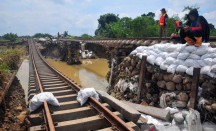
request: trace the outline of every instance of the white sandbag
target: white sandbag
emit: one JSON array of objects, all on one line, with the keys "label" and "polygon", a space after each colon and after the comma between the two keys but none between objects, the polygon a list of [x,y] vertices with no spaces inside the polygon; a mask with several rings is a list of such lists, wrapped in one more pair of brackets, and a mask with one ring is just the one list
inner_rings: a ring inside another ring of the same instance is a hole
[{"label": "white sandbag", "polygon": [[194,67],[189,67],[186,71],[187,74],[192,76],[193,75],[193,71]]},{"label": "white sandbag", "polygon": [[145,48],[146,50],[145,46],[140,46],[135,49],[138,53],[142,53]]},{"label": "white sandbag", "polygon": [[177,59],[179,59],[183,60],[187,59],[190,54],[191,53],[185,52],[181,52],[183,53],[179,53],[179,56],[178,54]]},{"label": "white sandbag", "polygon": [[210,45],[210,43],[202,43],[202,45],[209,47]]},{"label": "white sandbag", "polygon": [[97,93],[94,88],[86,88],[84,89],[83,89],[79,91],[77,96],[77,100],[80,104],[81,106],[87,101],[90,96],[94,97],[96,100],[99,100],[99,97]]},{"label": "white sandbag", "polygon": [[186,121],[188,128],[189,131],[202,131],[202,127],[200,117],[200,113],[197,111],[193,109],[191,109],[190,108],[189,113],[186,117]]},{"label": "white sandbag", "polygon": [[134,50],[130,53],[130,55],[134,55],[138,53],[136,52],[138,51]]},{"label": "white sandbag", "polygon": [[216,73],[216,64],[211,67],[211,72]]},{"label": "white sandbag", "polygon": [[163,52],[158,55],[158,56],[163,57],[161,58],[166,59],[168,55],[168,53],[167,52]]},{"label": "white sandbag", "polygon": [[186,59],[184,63],[184,66],[191,67],[189,66],[195,67],[199,67],[199,65],[195,60],[191,59]]},{"label": "white sandbag", "polygon": [[129,87],[130,91],[135,94],[137,94],[138,82],[132,83],[130,81],[129,85],[130,83]]},{"label": "white sandbag", "polygon": [[29,108],[30,112],[32,112],[36,110],[36,109],[42,105],[43,105],[44,102],[46,102],[51,105],[55,106],[59,106],[59,102],[58,101],[54,96],[52,93],[48,92],[44,92],[40,93],[36,95],[34,95],[34,96],[31,100],[29,104]]},{"label": "white sandbag", "polygon": [[161,63],[165,60],[161,57],[157,57],[155,61],[155,64],[159,66],[161,65]]},{"label": "white sandbag", "polygon": [[176,72],[187,72],[185,71],[189,68],[183,65],[179,65],[178,67],[177,65]]},{"label": "white sandbag", "polygon": [[202,127],[203,131],[215,131],[216,129],[216,124],[215,124],[212,122],[204,122],[203,124],[202,122]]},{"label": "white sandbag", "polygon": [[142,56],[148,56],[148,54],[146,53],[137,53],[136,57],[137,56],[140,58],[138,59],[142,59]]},{"label": "white sandbag", "polygon": [[212,58],[207,58],[202,61],[207,65],[210,65],[212,62]]},{"label": "white sandbag", "polygon": [[216,65],[216,58],[212,59],[212,60],[210,64],[211,66]]},{"label": "white sandbag", "polygon": [[215,53],[210,53],[212,54],[206,54],[202,56],[201,57],[202,61],[203,60],[207,58],[212,58],[214,54]]},{"label": "white sandbag", "polygon": [[186,46],[185,49],[187,52],[193,52],[197,50],[197,47],[193,46]]},{"label": "white sandbag", "polygon": [[169,52],[168,57],[177,58],[177,57],[179,54],[179,52],[172,52],[174,53],[170,53]]},{"label": "white sandbag", "polygon": [[190,54],[188,58],[188,59],[199,60],[201,57],[199,55],[195,54]]},{"label": "white sandbag", "polygon": [[178,58],[175,62],[176,65],[183,65],[184,63],[184,61],[179,59]]},{"label": "white sandbag", "polygon": [[163,62],[162,62],[160,66],[160,69],[165,70],[167,70],[169,66],[170,65],[168,65]]},{"label": "white sandbag", "polygon": [[182,44],[180,45],[178,45],[178,47],[176,51],[177,52],[181,52],[186,49],[184,48],[186,47],[184,43],[184,45]]},{"label": "white sandbag", "polygon": [[166,52],[166,50],[170,44],[158,44],[157,48],[161,50],[162,51]]},{"label": "white sandbag", "polygon": [[151,55],[147,57],[147,62],[148,62],[153,65],[154,65],[156,58],[154,55]]},{"label": "white sandbag", "polygon": [[214,53],[216,52],[216,48],[212,48],[210,47],[209,46],[208,51],[209,54]]},{"label": "white sandbag", "polygon": [[174,74],[176,70],[177,65],[173,64],[172,64],[168,67],[167,72],[170,73]]},{"label": "white sandbag", "polygon": [[209,76],[213,78],[216,76],[216,74],[210,71],[206,74]]},{"label": "white sandbag", "polygon": [[206,63],[205,65],[204,60],[196,60],[197,62],[200,66],[201,67],[207,66],[206,65]]},{"label": "white sandbag", "polygon": [[192,52],[193,54],[200,55],[200,56],[205,54],[209,51],[208,50],[209,47],[205,45],[200,45],[202,46],[198,47],[196,51]]},{"label": "white sandbag", "polygon": [[169,46],[168,46],[166,50],[167,52],[171,52],[175,51],[178,47],[177,45],[173,44]]},{"label": "white sandbag", "polygon": [[201,68],[200,74],[206,74],[207,76],[208,72],[210,72],[211,68],[210,66],[209,66],[205,66]]},{"label": "white sandbag", "polygon": [[147,52],[151,55],[154,55],[156,58],[158,55],[158,54],[151,50],[150,50]]},{"label": "white sandbag", "polygon": [[162,53],[162,51],[158,49],[154,49],[154,52],[158,54]]},{"label": "white sandbag", "polygon": [[167,57],[164,62],[164,64],[170,65],[174,63],[175,63],[175,59],[171,57]]},{"label": "white sandbag", "polygon": [[174,107],[176,108],[167,107],[164,109],[170,111],[170,114],[174,114],[179,112],[178,108]]}]

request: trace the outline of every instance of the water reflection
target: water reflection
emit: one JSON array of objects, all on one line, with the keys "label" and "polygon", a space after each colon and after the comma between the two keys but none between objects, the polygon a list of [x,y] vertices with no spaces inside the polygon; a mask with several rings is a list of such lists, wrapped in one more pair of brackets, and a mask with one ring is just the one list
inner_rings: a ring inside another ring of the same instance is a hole
[{"label": "water reflection", "polygon": [[108,86],[108,83],[106,79],[106,75],[109,70],[107,60],[105,59],[89,59],[81,60],[82,64],[80,65],[67,65],[66,62],[57,61],[50,59],[46,59],[49,63],[64,74],[84,87],[93,87],[97,90],[101,90],[106,91],[106,87]]}]

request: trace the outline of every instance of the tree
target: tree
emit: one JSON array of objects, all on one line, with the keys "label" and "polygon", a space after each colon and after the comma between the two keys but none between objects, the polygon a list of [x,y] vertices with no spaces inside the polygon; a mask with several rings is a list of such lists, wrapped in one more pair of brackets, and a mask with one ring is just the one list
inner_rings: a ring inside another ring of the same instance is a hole
[{"label": "tree", "polygon": [[119,20],[119,16],[112,13],[106,13],[108,14],[101,15],[99,19],[98,20],[98,29],[96,29],[95,34],[97,36],[105,37],[109,37],[110,35],[109,30],[109,26],[106,26],[113,22],[117,22]]},{"label": "tree", "polygon": [[12,42],[13,42],[17,39],[15,38],[18,38],[17,34],[9,33],[6,34],[2,36],[4,39],[9,40]]},{"label": "tree", "polygon": [[92,36],[87,34],[84,34],[80,36],[83,38],[94,38]]},{"label": "tree", "polygon": [[145,13],[140,16],[147,16],[155,18],[153,17],[155,17],[155,13],[151,12],[147,13],[149,14],[145,14]]},{"label": "tree", "polygon": [[211,23],[209,23],[209,26],[210,30],[215,29],[215,26]]}]

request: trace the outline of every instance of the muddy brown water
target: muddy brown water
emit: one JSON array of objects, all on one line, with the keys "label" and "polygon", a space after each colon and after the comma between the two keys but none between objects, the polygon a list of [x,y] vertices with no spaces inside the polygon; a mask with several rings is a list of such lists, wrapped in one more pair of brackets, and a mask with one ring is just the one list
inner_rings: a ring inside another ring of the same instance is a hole
[{"label": "muddy brown water", "polygon": [[[107,60],[105,59],[88,59],[82,60],[81,59],[82,63],[81,65],[67,65],[67,63],[65,62],[57,61],[50,59],[46,59],[51,65],[76,82],[84,87],[84,88],[89,87],[93,87],[97,90],[101,90],[106,91],[106,87],[108,86],[108,83],[106,79],[106,75],[109,70]],[[29,71],[29,62],[28,57],[23,57],[24,60],[23,61],[16,75],[19,80],[22,87],[25,91],[25,97],[27,104],[28,102],[28,91]]]},{"label": "muddy brown water", "polygon": [[93,87],[97,90],[101,90],[106,91],[106,87],[108,86],[108,83],[106,79],[106,75],[109,70],[108,65],[108,60],[104,59],[85,59],[81,60],[82,64],[80,65],[67,65],[67,63],[65,62],[60,61],[56,61],[52,59],[46,59],[51,65],[76,82],[81,85],[85,88],[89,87]]}]

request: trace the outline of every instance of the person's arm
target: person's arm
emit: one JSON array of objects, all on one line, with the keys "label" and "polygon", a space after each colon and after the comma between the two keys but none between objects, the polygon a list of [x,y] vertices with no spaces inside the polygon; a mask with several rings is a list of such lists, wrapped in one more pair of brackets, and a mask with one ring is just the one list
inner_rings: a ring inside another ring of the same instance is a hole
[{"label": "person's arm", "polygon": [[165,22],[167,26],[168,15],[166,13],[165,18]]}]

